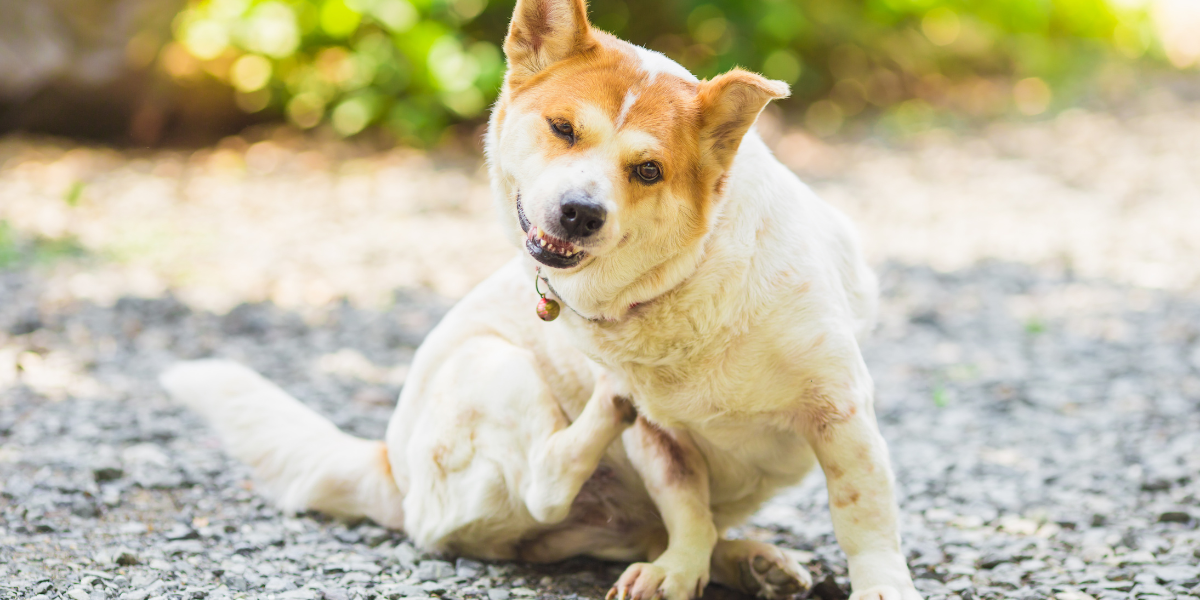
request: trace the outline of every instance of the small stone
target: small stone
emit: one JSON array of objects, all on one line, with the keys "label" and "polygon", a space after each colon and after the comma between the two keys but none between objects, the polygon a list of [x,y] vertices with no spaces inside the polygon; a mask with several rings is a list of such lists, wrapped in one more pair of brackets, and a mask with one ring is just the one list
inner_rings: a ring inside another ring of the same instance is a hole
[{"label": "small stone", "polygon": [[1163,479],[1153,479],[1142,482],[1141,488],[1143,491],[1158,492],[1169,490],[1173,484],[1169,480]]},{"label": "small stone", "polygon": [[1158,518],[1158,522],[1185,523],[1191,522],[1191,516],[1188,512],[1182,511],[1168,511],[1160,514]]},{"label": "small stone", "polygon": [[288,580],[282,578],[270,577],[267,582],[264,589],[268,592],[279,592],[293,589],[296,585]]},{"label": "small stone", "polygon": [[1013,560],[1013,557],[1009,554],[992,551],[985,554],[977,561],[977,566],[982,569],[992,569],[1001,564],[1009,562]]},{"label": "small stone", "polygon": [[242,592],[247,591],[250,587],[245,577],[235,574],[233,575],[227,575],[222,578],[223,581],[228,588],[235,591]]},{"label": "small stone", "polygon": [[1093,596],[1090,595],[1077,590],[1065,590],[1055,594],[1055,600],[1096,600]]},{"label": "small stone", "polygon": [[1154,575],[1158,581],[1166,583],[1182,582],[1191,580],[1200,579],[1200,567],[1179,565],[1157,567],[1152,570]]},{"label": "small stone", "polygon": [[1123,566],[1125,565],[1138,564],[1150,564],[1155,562],[1155,558],[1153,554],[1147,551],[1136,551],[1119,557],[1119,564]]},{"label": "small stone", "polygon": [[372,576],[366,573],[356,571],[347,573],[340,581],[340,585],[344,587],[354,583],[366,583],[372,581]]},{"label": "small stone", "polygon": [[171,571],[175,569],[169,562],[159,559],[152,559],[148,565],[151,569],[162,571]]},{"label": "small stone", "polygon": [[167,540],[172,541],[197,539],[200,537],[198,532],[189,526],[182,524],[177,524],[165,533],[164,536]]},{"label": "small stone", "polygon": [[302,588],[281,592],[277,597],[281,600],[317,600],[318,596],[315,590],[303,588]]},{"label": "small stone", "polygon": [[463,558],[458,558],[455,564],[456,575],[470,580],[474,580],[480,578],[485,572],[485,565],[479,561]]},{"label": "small stone", "polygon": [[116,480],[124,476],[124,471],[120,467],[114,466],[102,466],[93,469],[93,477],[98,482],[106,482]]},{"label": "small stone", "polygon": [[510,600],[511,594],[507,589],[494,588],[487,591],[488,600]]},{"label": "small stone", "polygon": [[362,539],[362,535],[358,532],[354,530],[340,530],[334,532],[334,537],[340,541],[350,544],[359,543]]},{"label": "small stone", "polygon": [[456,576],[454,565],[446,561],[434,560],[421,561],[416,570],[416,575],[420,581],[431,581],[444,579]]},{"label": "small stone", "polygon": [[414,547],[408,542],[402,542],[394,549],[393,553],[399,564],[407,569],[411,570],[415,568],[417,564],[418,554]]},{"label": "small stone", "polygon": [[962,577],[950,581],[946,583],[946,588],[953,592],[960,592],[969,589],[973,586],[971,579],[968,577]]},{"label": "small stone", "polygon": [[74,587],[66,592],[66,595],[73,600],[90,600],[90,592],[82,587]]},{"label": "small stone", "polygon": [[378,587],[380,593],[390,599],[408,598],[415,597],[423,597],[428,596],[422,588],[416,586],[404,584],[393,584]]}]

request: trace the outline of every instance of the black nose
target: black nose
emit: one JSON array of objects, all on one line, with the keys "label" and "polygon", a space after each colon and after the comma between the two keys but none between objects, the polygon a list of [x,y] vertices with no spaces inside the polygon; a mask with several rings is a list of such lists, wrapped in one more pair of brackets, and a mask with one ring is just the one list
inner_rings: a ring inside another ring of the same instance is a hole
[{"label": "black nose", "polygon": [[572,237],[588,237],[599,231],[604,225],[606,218],[606,210],[587,195],[581,192],[568,192],[561,201],[561,217],[560,222],[565,231]]}]

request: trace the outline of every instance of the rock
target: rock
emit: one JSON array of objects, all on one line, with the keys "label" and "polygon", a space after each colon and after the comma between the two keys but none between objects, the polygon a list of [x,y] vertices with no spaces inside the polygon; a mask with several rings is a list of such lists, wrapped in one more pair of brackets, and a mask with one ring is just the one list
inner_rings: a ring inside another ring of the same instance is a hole
[{"label": "rock", "polygon": [[418,553],[409,542],[401,542],[394,549],[393,554],[399,564],[409,570],[415,569],[418,561]]},{"label": "rock", "polygon": [[455,577],[455,570],[454,565],[446,561],[434,560],[427,560],[420,562],[416,570],[416,576],[421,581],[432,581]]},{"label": "rock", "polygon": [[124,470],[117,466],[110,465],[106,466],[101,466],[93,469],[93,477],[98,482],[107,482],[117,480],[124,476]]},{"label": "rock", "polygon": [[121,566],[131,566],[139,564],[138,556],[134,551],[126,547],[115,547],[106,549],[98,553],[95,557],[96,562],[104,564],[111,564]]},{"label": "rock", "polygon": [[1200,579],[1200,567],[1189,565],[1173,565],[1171,566],[1164,566],[1154,567],[1150,569],[1154,576],[1159,582],[1166,583],[1173,583]]},{"label": "rock", "polygon": [[268,592],[280,592],[294,589],[297,586],[291,580],[277,577],[270,577],[267,581],[263,589]]},{"label": "rock", "polygon": [[168,541],[188,540],[199,539],[199,533],[191,527],[183,524],[177,524],[163,534]]},{"label": "rock", "polygon": [[487,591],[488,600],[510,600],[512,595],[508,590],[499,588],[492,588]]},{"label": "rock", "polygon": [[1191,516],[1188,512],[1182,511],[1168,511],[1160,514],[1158,518],[1158,522],[1187,523],[1191,521]]},{"label": "rock", "polygon": [[349,544],[353,544],[362,541],[362,536],[358,531],[350,529],[345,530],[339,530],[334,532],[334,537],[340,541]]},{"label": "rock", "polygon": [[478,561],[464,558],[458,558],[455,564],[455,571],[457,576],[470,580],[474,580],[483,576],[486,571],[484,564]]},{"label": "rock", "polygon": [[1077,590],[1066,590],[1056,593],[1054,597],[1056,600],[1097,600],[1092,596]]},{"label": "rock", "polygon": [[429,595],[421,588],[416,586],[404,584],[387,584],[376,588],[380,594],[389,599],[414,598],[426,597]]},{"label": "rock", "polygon": [[1145,551],[1136,551],[1119,557],[1118,556],[1119,562],[1122,566],[1127,565],[1133,565],[1150,564],[1155,562],[1155,558],[1152,553]]}]

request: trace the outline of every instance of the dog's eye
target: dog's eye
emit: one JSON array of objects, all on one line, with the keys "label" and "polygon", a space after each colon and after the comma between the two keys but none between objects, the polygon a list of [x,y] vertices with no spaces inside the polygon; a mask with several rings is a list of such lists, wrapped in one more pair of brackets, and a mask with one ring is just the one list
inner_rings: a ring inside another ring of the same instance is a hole
[{"label": "dog's eye", "polygon": [[564,120],[550,120],[550,125],[554,133],[568,141],[573,143],[575,138],[573,126],[568,122]]},{"label": "dog's eye", "polygon": [[661,178],[661,171],[658,165],[653,162],[647,162],[636,166],[636,173],[644,182],[649,183],[655,182]]}]

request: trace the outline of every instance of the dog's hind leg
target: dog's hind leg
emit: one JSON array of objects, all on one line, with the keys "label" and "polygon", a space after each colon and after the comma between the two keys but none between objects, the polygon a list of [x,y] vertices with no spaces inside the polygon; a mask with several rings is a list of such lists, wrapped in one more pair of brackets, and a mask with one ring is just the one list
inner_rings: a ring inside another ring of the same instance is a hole
[{"label": "dog's hind leg", "polygon": [[[636,418],[637,413],[629,399],[618,395],[608,375],[600,372],[592,395],[576,420],[534,444],[530,459],[530,473],[532,484],[525,490],[524,497],[527,508],[535,519],[544,524],[555,524],[564,520],[584,483],[592,476],[607,448]],[[548,408],[561,412],[558,406]]]}]

